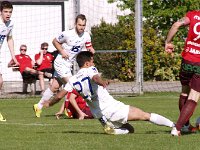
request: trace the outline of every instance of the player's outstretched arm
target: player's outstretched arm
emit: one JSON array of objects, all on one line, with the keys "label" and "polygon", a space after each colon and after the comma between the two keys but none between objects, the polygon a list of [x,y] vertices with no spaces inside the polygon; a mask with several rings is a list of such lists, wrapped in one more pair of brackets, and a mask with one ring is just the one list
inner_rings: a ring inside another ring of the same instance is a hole
[{"label": "player's outstretched arm", "polygon": [[77,112],[79,116],[78,117],[79,120],[83,120],[85,118],[83,117],[88,117],[88,115],[87,115],[83,112],[82,111],[79,107],[76,101],[76,99],[77,95],[76,95],[72,93],[71,92],[69,99],[69,100],[71,104]]},{"label": "player's outstretched arm", "polygon": [[109,81],[105,80],[104,80],[98,75],[94,75],[92,78],[93,81],[99,85],[103,86],[105,88],[109,83]]},{"label": "player's outstretched arm", "polygon": [[178,31],[181,26],[187,25],[191,22],[190,21],[188,17],[184,17],[182,18],[173,24],[168,33],[165,43],[165,51],[168,53],[172,53],[174,50],[174,44],[173,46],[172,41],[174,37]]}]

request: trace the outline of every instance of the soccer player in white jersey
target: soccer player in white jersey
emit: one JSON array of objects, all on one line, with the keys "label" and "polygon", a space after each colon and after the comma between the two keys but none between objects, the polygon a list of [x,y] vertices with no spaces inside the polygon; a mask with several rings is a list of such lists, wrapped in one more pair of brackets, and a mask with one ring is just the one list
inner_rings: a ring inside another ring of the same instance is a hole
[{"label": "soccer player in white jersey", "polygon": [[[174,123],[168,119],[160,115],[153,113],[147,113],[140,109],[123,103],[114,99],[108,92],[106,88],[109,83],[108,81],[102,79],[99,75],[97,68],[94,67],[93,56],[92,52],[84,51],[78,54],[76,59],[80,69],[75,76],[74,74],[70,79],[69,77],[69,82],[65,85],[64,89],[57,94],[51,101],[47,101],[44,103],[45,107],[51,106],[58,102],[65,93],[70,92],[74,89],[84,98],[89,106],[92,113],[95,118],[98,118],[104,127],[105,132],[108,134],[122,134],[133,133],[134,129],[128,122],[130,120],[138,120],[149,121],[158,125],[162,125],[170,127],[174,127]],[[76,105],[76,103],[74,103],[76,95],[72,93],[69,99],[72,104],[77,111],[81,115],[85,115],[81,111]]]},{"label": "soccer player in white jersey", "polygon": [[[10,2],[6,1],[2,1],[0,7],[1,14],[0,15],[0,50],[2,46],[5,38],[7,38],[7,41],[11,56],[15,63],[18,64],[18,63],[15,57],[14,50],[14,42],[12,37],[13,23],[10,19],[12,14],[13,8],[12,4]],[[2,71],[2,65],[0,61],[0,91],[1,89],[3,84]]]},{"label": "soccer player in white jersey", "polygon": [[[54,78],[52,84],[49,88],[45,90],[41,99],[37,105],[36,103],[33,107],[35,112],[36,117],[40,117],[40,115],[42,111],[43,106],[43,102],[50,99],[53,95],[54,93],[58,91],[62,84],[66,84],[68,81],[69,77],[73,76],[72,75],[71,70],[72,64],[75,59],[75,56],[80,52],[84,50],[87,50],[93,53],[94,53],[94,50],[91,43],[91,38],[88,32],[85,31],[86,23],[86,19],[85,15],[81,14],[80,14],[76,17],[75,22],[75,28],[71,30],[65,31],[64,31],[60,34],[53,40],[53,44],[55,47],[59,52],[59,53],[54,62],[54,69],[55,67]],[[65,44],[65,47],[62,45]]]}]

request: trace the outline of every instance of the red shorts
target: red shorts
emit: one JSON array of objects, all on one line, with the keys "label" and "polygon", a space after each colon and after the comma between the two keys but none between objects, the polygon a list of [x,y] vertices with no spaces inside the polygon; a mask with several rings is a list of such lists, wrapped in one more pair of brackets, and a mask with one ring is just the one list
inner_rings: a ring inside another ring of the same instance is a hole
[{"label": "red shorts", "polygon": [[70,92],[66,95],[65,106],[66,109],[68,114],[68,117],[73,118],[78,118],[78,114],[74,107],[72,106],[68,99],[71,93],[73,93],[77,95],[76,100],[77,104],[82,111],[87,115],[89,116],[84,118],[88,119],[92,119],[93,117],[89,107],[88,108],[87,104],[83,98],[74,90],[75,91]]},{"label": "red shorts", "polygon": [[181,64],[181,68],[179,76],[180,78],[181,84],[184,86],[190,86],[190,88],[195,90],[196,91],[200,92],[200,63],[195,62],[191,62],[183,59]]}]

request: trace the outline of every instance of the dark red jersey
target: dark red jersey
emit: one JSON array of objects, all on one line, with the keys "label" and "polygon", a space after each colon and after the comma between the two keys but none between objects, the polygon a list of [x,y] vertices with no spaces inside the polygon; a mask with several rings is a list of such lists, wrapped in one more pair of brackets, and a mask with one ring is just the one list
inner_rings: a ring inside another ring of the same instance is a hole
[{"label": "dark red jersey", "polygon": [[187,37],[185,44],[184,51],[183,50],[182,55],[183,59],[193,62],[200,62],[200,11],[189,11],[186,15],[186,17],[188,17],[190,21],[188,34]]}]

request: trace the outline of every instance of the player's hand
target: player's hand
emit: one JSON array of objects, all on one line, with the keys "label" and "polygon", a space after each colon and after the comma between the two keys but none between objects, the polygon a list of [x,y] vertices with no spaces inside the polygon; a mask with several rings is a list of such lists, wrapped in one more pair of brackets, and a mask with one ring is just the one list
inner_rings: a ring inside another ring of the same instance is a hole
[{"label": "player's hand", "polygon": [[43,54],[44,50],[40,50],[40,54]]},{"label": "player's hand", "polygon": [[169,54],[173,53],[174,49],[174,45],[171,43],[165,43],[165,52],[169,53]]},{"label": "player's hand", "polygon": [[83,120],[86,116],[87,117],[89,116],[83,112],[81,112],[78,117],[79,120]]},{"label": "player's hand", "polygon": [[68,59],[69,58],[69,54],[65,51],[64,50],[61,52],[62,58]]},{"label": "player's hand", "polygon": [[110,83],[109,80],[105,80],[104,82],[103,80],[103,85],[102,85],[105,89],[109,84]]}]

